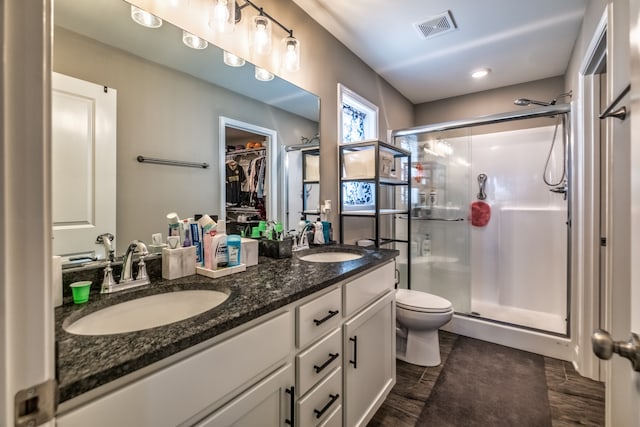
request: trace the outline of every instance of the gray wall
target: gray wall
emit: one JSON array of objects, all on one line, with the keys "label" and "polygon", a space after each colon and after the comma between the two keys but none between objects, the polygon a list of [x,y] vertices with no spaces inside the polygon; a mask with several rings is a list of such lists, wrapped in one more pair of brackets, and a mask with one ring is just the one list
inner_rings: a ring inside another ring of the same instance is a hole
[{"label": "gray wall", "polygon": [[[53,70],[68,75],[116,89],[118,97],[117,127],[117,210],[117,253],[122,253],[131,239],[139,239],[149,243],[151,233],[160,232],[166,235],[166,213],[174,211],[185,218],[195,213],[220,213],[220,161],[218,153],[219,115],[277,130],[280,144],[298,144],[301,136],[317,134],[317,123],[266,105],[182,73],[148,61],[56,26],[54,34]],[[136,162],[137,155],[210,163],[209,169],[200,169],[144,164]]]},{"label": "gray wall", "polygon": [[[513,111],[520,109],[531,108],[536,106],[525,107],[513,105],[513,100],[520,98],[527,98],[548,102],[565,91],[563,75],[556,77],[515,85],[490,90],[416,105],[415,110],[416,126],[439,123]],[[554,124],[553,119],[541,119],[510,122],[498,125],[487,125],[473,128],[474,134],[516,129]],[[570,98],[558,99],[558,103],[569,102]]]}]

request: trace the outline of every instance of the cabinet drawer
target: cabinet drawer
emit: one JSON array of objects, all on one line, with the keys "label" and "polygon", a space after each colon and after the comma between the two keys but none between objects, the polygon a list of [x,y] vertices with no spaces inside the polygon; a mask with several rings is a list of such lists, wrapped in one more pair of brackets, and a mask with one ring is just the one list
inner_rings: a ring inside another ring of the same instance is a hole
[{"label": "cabinet drawer", "polygon": [[318,427],[342,427],[342,406],[339,406],[339,407],[335,409],[333,413],[326,418]]},{"label": "cabinet drawer", "polygon": [[297,343],[299,348],[302,348],[318,337],[340,325],[342,318],[341,308],[342,304],[341,299],[341,290],[338,288],[297,308]]},{"label": "cabinet drawer", "polygon": [[296,415],[299,421],[298,425],[306,427],[309,426],[315,426],[327,419],[337,407],[342,406],[342,368],[336,368],[330,375],[323,380],[303,398],[298,401],[296,405]]},{"label": "cabinet drawer", "polygon": [[300,396],[304,395],[314,384],[333,370],[334,368],[342,365],[342,343],[341,330],[337,329],[325,337],[305,351],[296,356],[297,382],[296,386]]},{"label": "cabinet drawer", "polygon": [[391,262],[374,270],[343,285],[344,295],[344,314],[347,318],[352,315],[389,289],[393,289],[395,284],[395,263]]}]

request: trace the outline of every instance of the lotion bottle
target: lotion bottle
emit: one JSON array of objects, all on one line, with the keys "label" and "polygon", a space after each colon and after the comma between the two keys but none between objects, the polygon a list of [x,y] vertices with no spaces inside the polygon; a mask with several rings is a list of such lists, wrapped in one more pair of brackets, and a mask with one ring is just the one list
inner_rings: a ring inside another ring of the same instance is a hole
[{"label": "lotion bottle", "polygon": [[211,241],[212,249],[212,255],[214,259],[212,263],[212,269],[217,269],[226,267],[228,264],[228,251],[227,244],[226,225],[224,220],[219,220],[216,226],[216,233],[213,237]]}]

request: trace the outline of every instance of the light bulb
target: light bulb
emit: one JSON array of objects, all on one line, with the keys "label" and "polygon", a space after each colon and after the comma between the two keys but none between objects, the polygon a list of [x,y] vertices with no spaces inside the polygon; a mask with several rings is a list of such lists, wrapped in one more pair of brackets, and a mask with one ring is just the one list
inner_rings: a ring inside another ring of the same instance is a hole
[{"label": "light bulb", "polygon": [[258,15],[254,18],[253,37],[253,47],[254,53],[259,54],[268,54],[271,50],[271,26],[269,25],[269,21],[266,17]]},{"label": "light bulb", "polygon": [[211,17],[209,22],[209,26],[213,29],[219,32],[225,32],[228,26],[230,25],[229,20],[230,16],[228,0],[218,0],[216,4],[213,9]]},{"label": "light bulb", "polygon": [[300,67],[300,56],[299,49],[300,45],[298,40],[292,37],[287,37],[289,38],[284,39],[284,53],[283,68],[287,71],[298,71]]}]

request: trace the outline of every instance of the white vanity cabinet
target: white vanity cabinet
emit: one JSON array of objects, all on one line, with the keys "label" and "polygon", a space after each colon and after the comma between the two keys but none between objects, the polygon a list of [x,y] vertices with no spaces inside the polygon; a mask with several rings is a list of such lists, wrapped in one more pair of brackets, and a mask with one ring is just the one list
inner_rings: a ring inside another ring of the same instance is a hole
[{"label": "white vanity cabinet", "polygon": [[130,381],[113,391],[57,416],[57,427],[96,427],[129,426],[143,427],[182,426],[214,427],[221,426],[310,427],[355,426],[364,424],[374,415],[395,382],[395,305],[394,282],[395,262],[390,262],[359,276],[334,285],[230,331],[182,356],[149,374]]},{"label": "white vanity cabinet", "polygon": [[[259,406],[265,391],[260,382],[266,377],[277,374],[278,369],[286,365],[294,348],[293,337],[294,316],[291,309],[268,317],[256,324],[249,325],[224,340],[152,374],[132,382],[110,393],[57,417],[57,427],[105,427],[122,426],[151,427],[191,425],[207,416],[237,395],[249,390],[243,404],[248,408],[255,408]],[[288,387],[293,386],[293,376],[290,375]],[[275,389],[275,385],[271,384],[266,389]],[[251,393],[252,388],[262,390]]]},{"label": "white vanity cabinet", "polygon": [[367,424],[395,384],[395,263],[391,262],[345,282],[341,286],[299,306],[296,311],[296,332],[298,347],[296,358],[296,418],[298,427],[331,426],[350,427]]},{"label": "white vanity cabinet", "polygon": [[344,324],[344,397],[345,401],[344,410],[344,425],[351,427],[366,425],[395,383],[395,300],[392,290]]},{"label": "white vanity cabinet", "polygon": [[266,426],[278,426],[293,425],[292,421],[295,416],[294,390],[292,386],[294,379],[294,370],[292,364],[287,364],[220,409],[204,420],[196,424],[197,427],[215,427],[226,426],[243,427]]}]

